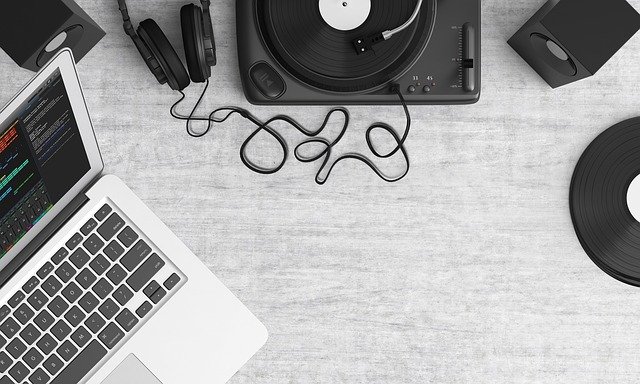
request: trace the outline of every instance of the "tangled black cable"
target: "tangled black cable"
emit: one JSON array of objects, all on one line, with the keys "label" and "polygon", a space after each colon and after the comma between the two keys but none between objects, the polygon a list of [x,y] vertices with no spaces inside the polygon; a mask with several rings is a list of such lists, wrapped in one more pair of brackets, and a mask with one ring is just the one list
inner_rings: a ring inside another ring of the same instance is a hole
[{"label": "tangled black cable", "polygon": [[[288,146],[283,136],[269,125],[275,122],[283,121],[294,127],[301,133],[309,138],[296,146],[294,150],[294,155],[297,160],[304,163],[314,162],[325,157],[315,177],[315,182],[320,185],[324,184],[328,179],[334,167],[343,160],[350,159],[361,161],[374,171],[381,179],[387,182],[396,182],[402,179],[408,174],[410,166],[408,154],[404,145],[409,133],[411,125],[411,118],[408,107],[397,85],[392,86],[392,92],[397,94],[406,116],[406,127],[402,136],[392,127],[388,124],[380,122],[370,125],[365,136],[367,145],[374,156],[383,159],[389,158],[399,152],[403,155],[407,165],[405,171],[397,177],[386,176],[369,158],[359,153],[348,153],[335,160],[329,168],[326,176],[322,180],[321,175],[330,159],[332,148],[340,142],[347,131],[350,121],[350,115],[347,109],[342,107],[333,108],[327,114],[320,128],[314,131],[308,130],[289,115],[278,115],[264,122],[258,119],[245,109],[238,107],[222,107],[214,110],[206,117],[193,116],[202,101],[209,84],[208,79],[203,91],[188,117],[181,115],[174,110],[186,97],[184,92],[180,91],[181,97],[170,109],[171,116],[179,120],[186,121],[186,130],[189,135],[196,138],[206,135],[211,129],[213,123],[222,123],[229,119],[233,114],[237,114],[252,122],[257,127],[243,143],[240,149],[240,156],[244,165],[251,170],[260,174],[273,174],[282,169],[288,158]],[[249,159],[246,153],[247,147],[251,142],[263,130],[274,138],[282,148],[283,156],[279,164],[271,168],[265,168],[255,164]],[[389,133],[394,139],[397,146],[387,153],[380,153],[374,146],[371,139],[372,132],[377,129],[381,129]],[[344,123],[338,136],[332,141],[319,137],[326,127],[331,117],[334,113],[341,113],[344,118]],[[300,148],[307,144],[320,144],[325,148],[314,156],[306,157],[300,154]],[[207,128],[201,132],[194,132],[191,128],[191,121],[207,121]],[[220,112],[227,112],[224,116],[216,117]]]}]

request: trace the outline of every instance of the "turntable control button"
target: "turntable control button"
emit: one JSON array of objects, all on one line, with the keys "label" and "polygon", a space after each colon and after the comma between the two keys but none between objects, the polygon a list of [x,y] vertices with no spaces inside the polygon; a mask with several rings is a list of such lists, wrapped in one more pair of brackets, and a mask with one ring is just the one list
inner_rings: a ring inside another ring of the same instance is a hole
[{"label": "turntable control button", "polygon": [[431,90],[432,89],[428,86],[424,86],[423,88],[423,92],[426,93],[430,92]]},{"label": "turntable control button", "polygon": [[416,92],[416,87],[412,85],[408,87],[408,91],[409,93],[413,93]]},{"label": "turntable control button", "polygon": [[277,99],[285,92],[285,84],[283,79],[271,66],[263,62],[261,62],[256,64],[251,68],[249,73],[253,83],[264,96],[270,99]]}]

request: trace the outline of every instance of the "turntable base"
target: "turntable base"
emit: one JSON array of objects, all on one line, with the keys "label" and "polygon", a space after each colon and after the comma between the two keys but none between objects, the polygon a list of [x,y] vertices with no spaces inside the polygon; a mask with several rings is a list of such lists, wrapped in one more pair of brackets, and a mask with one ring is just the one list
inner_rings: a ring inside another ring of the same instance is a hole
[{"label": "turntable base", "polygon": [[[409,104],[465,104],[477,102],[480,94],[480,0],[423,0],[418,18],[405,30],[389,39],[378,44],[369,52],[358,55],[353,48],[353,41],[361,36],[368,36],[399,26],[410,17],[419,0],[357,0],[345,1],[345,14],[352,14],[352,25],[334,13],[335,0],[244,0],[236,3],[239,63],[245,97],[254,104],[398,104],[398,99],[389,89],[392,84],[398,84]],[[359,23],[366,10],[367,3],[370,7],[366,21]]]}]

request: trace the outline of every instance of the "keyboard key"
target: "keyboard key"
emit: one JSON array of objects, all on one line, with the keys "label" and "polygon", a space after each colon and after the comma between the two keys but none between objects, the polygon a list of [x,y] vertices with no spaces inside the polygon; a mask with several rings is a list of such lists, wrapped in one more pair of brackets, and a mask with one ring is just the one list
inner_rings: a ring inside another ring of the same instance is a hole
[{"label": "keyboard key", "polygon": [[112,238],[121,230],[125,223],[121,217],[116,213],[112,213],[109,217],[98,229],[97,231],[107,242]]},{"label": "keyboard key", "polygon": [[124,249],[117,241],[113,240],[105,247],[103,251],[106,256],[113,261],[115,261],[124,253]]},{"label": "keyboard key", "polygon": [[42,331],[45,331],[53,324],[54,320],[53,316],[46,310],[43,310],[42,312],[35,317],[34,322]]},{"label": "keyboard key", "polygon": [[76,268],[81,269],[91,258],[82,247],[73,252],[69,258],[69,259],[73,264]]},{"label": "keyboard key", "polygon": [[168,278],[167,278],[163,284],[166,289],[169,290],[173,289],[179,282],[181,278],[180,277],[180,276],[175,273],[174,273]]},{"label": "keyboard key", "polygon": [[98,221],[103,221],[112,210],[112,209],[108,204],[104,204],[96,213],[94,216]]},{"label": "keyboard key", "polygon": [[67,283],[76,273],[77,272],[73,266],[72,265],[65,261],[56,271],[55,273],[60,279],[63,283]]},{"label": "keyboard key", "polygon": [[161,286],[154,280],[153,279],[143,290],[143,292],[146,296],[150,298],[156,291]]},{"label": "keyboard key", "polygon": [[48,305],[48,309],[57,317],[60,317],[69,307],[69,305],[62,297],[58,296]]},{"label": "keyboard key", "polygon": [[95,334],[99,332],[106,323],[106,321],[97,313],[93,313],[84,323],[87,328],[93,333]]},{"label": "keyboard key", "polygon": [[0,384],[15,384],[14,381],[7,376],[4,376],[0,377]]},{"label": "keyboard key", "polygon": [[93,255],[97,254],[104,245],[104,243],[96,234],[92,234],[83,244],[83,245],[87,251]]},{"label": "keyboard key", "polygon": [[71,339],[81,348],[89,342],[91,338],[91,335],[87,329],[82,326],[81,326],[71,335]]},{"label": "keyboard key", "polygon": [[18,361],[9,371],[9,373],[14,380],[19,383],[26,378],[29,372],[28,368],[21,362]]},{"label": "keyboard key", "polygon": [[20,333],[21,338],[29,345],[31,345],[41,336],[41,332],[32,324],[28,324]]},{"label": "keyboard key", "polygon": [[125,305],[133,296],[134,295],[128,287],[123,284],[114,292],[112,296],[120,305]]},{"label": "keyboard key", "polygon": [[15,334],[17,334],[20,329],[20,328],[19,324],[11,317],[6,320],[0,326],[0,332],[2,332],[7,339],[11,339]]},{"label": "keyboard key", "polygon": [[78,307],[74,306],[65,314],[65,318],[69,323],[72,327],[76,327],[86,316],[82,310]]},{"label": "keyboard key", "polygon": [[54,276],[50,276],[42,285],[42,289],[50,296],[48,297],[53,297],[62,287],[62,283]]},{"label": "keyboard key", "polygon": [[116,322],[127,332],[131,331],[135,326],[138,322],[138,320],[129,310],[125,308],[116,318]]},{"label": "keyboard key", "polygon": [[97,278],[93,272],[92,272],[87,268],[85,268],[77,275],[75,280],[86,290],[87,289],[97,280]]},{"label": "keyboard key", "polygon": [[51,259],[53,263],[57,265],[61,262],[68,256],[69,252],[65,247],[61,248],[53,255]]},{"label": "keyboard key", "polygon": [[39,282],[39,280],[37,277],[33,276],[24,284],[22,288],[25,293],[28,294],[32,292],[37,286]]},{"label": "keyboard key", "polygon": [[2,321],[11,313],[11,309],[6,305],[2,305],[4,306],[0,307],[0,321]]},{"label": "keyboard key", "polygon": [[42,368],[38,368],[29,378],[30,383],[33,384],[44,384],[48,382],[50,378],[45,372]]},{"label": "keyboard key", "polygon": [[16,308],[22,301],[26,296],[25,295],[22,291],[18,291],[9,299],[8,303],[12,308]]},{"label": "keyboard key", "polygon": [[101,254],[98,254],[90,264],[91,269],[98,275],[100,275],[106,271],[109,267],[111,265],[109,261]]},{"label": "keyboard key", "polygon": [[47,355],[53,351],[54,349],[58,344],[58,342],[49,334],[45,334],[36,344],[37,346],[44,355]]},{"label": "keyboard key", "polygon": [[67,248],[72,251],[82,242],[83,238],[81,234],[77,233],[76,232],[66,243]]},{"label": "keyboard key", "polygon": [[0,351],[0,373],[2,373],[6,372],[13,363],[13,360],[4,351]]},{"label": "keyboard key", "polygon": [[33,369],[43,360],[43,356],[39,351],[34,348],[32,348],[23,356],[22,360],[32,369]]},{"label": "keyboard key", "polygon": [[14,313],[14,317],[23,325],[27,323],[34,315],[34,311],[27,305],[23,303],[16,309]]},{"label": "keyboard key", "polygon": [[158,255],[154,253],[127,279],[127,283],[133,290],[137,292],[145,286],[165,264],[165,263]]},{"label": "keyboard key", "polygon": [[119,264],[115,264],[107,273],[106,275],[109,280],[115,285],[117,285],[121,283],[124,279],[126,277],[127,273]]},{"label": "keyboard key", "polygon": [[16,338],[7,345],[6,349],[11,355],[14,359],[18,358],[25,352],[27,348],[25,344],[17,338]]},{"label": "keyboard key", "polygon": [[93,340],[78,356],[67,366],[62,371],[50,384],[63,384],[78,383],[90,370],[94,368],[107,353],[107,351],[97,340]]},{"label": "keyboard key", "polygon": [[150,298],[153,303],[156,304],[161,301],[161,300],[166,294],[165,288],[159,287]]},{"label": "keyboard key", "polygon": [[43,367],[52,375],[54,375],[59,372],[63,365],[64,364],[61,359],[54,354],[55,355],[52,355],[44,362]]},{"label": "keyboard key", "polygon": [[72,282],[68,285],[61,291],[62,295],[66,298],[69,303],[74,303],[79,297],[82,292],[80,288],[73,282]]},{"label": "keyboard key", "polygon": [[151,303],[149,301],[145,301],[142,305],[140,305],[136,311],[136,314],[141,318],[143,318],[146,314],[150,312],[153,307]]},{"label": "keyboard key", "polygon": [[83,296],[79,301],[78,303],[86,313],[89,313],[94,310],[97,305],[98,305],[99,301],[91,292],[86,292]]},{"label": "keyboard key", "polygon": [[5,344],[6,346],[7,341],[6,337],[5,339],[1,334],[0,337],[0,348],[4,347]]},{"label": "keyboard key", "polygon": [[39,289],[37,289],[27,300],[30,305],[37,311],[38,311],[48,302],[49,298],[46,294]]},{"label": "keyboard key", "polygon": [[71,359],[78,351],[74,344],[69,341],[65,341],[56,351],[60,357],[66,361],[70,361]]},{"label": "keyboard key", "polygon": [[46,277],[53,271],[54,267],[54,265],[49,262],[47,262],[38,270],[37,275],[40,279],[44,279]]},{"label": "keyboard key", "polygon": [[119,341],[124,337],[124,333],[114,322],[110,323],[98,337],[109,350],[116,346]]},{"label": "keyboard key", "polygon": [[137,240],[139,236],[138,235],[131,227],[127,226],[117,237],[123,245],[127,248],[128,248]]},{"label": "keyboard key", "polygon": [[63,320],[59,320],[56,324],[54,324],[50,331],[56,338],[59,342],[60,341],[64,340],[69,333],[70,333],[71,329]]},{"label": "keyboard key", "polygon": [[92,289],[100,299],[104,299],[107,296],[113,291],[113,287],[105,278],[101,278],[92,288]]},{"label": "keyboard key", "polygon": [[108,320],[110,320],[120,309],[120,307],[110,298],[106,300],[105,301],[99,308],[100,313]]},{"label": "keyboard key", "polygon": [[129,271],[133,270],[151,253],[151,249],[144,240],[139,240],[122,258],[120,261],[125,268]]},{"label": "keyboard key", "polygon": [[80,230],[84,236],[86,236],[94,230],[97,226],[97,222],[93,219],[89,219],[81,228],[81,230]]}]

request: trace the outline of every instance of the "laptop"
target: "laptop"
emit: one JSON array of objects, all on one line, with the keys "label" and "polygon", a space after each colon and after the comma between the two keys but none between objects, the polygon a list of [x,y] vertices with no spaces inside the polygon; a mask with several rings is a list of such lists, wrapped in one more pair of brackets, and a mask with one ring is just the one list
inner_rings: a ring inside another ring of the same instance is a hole
[{"label": "laptop", "polygon": [[268,334],[264,326],[134,194],[119,178],[102,174],[103,165],[71,52],[67,49],[59,52],[8,104],[0,115],[0,384],[73,384],[77,383],[146,384],[225,383],[265,342]]}]

